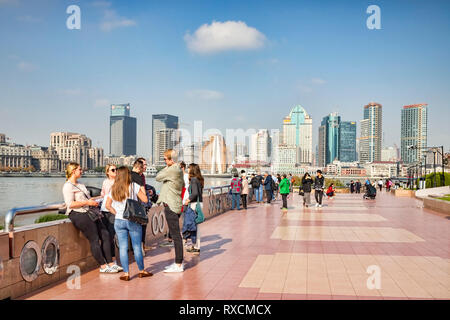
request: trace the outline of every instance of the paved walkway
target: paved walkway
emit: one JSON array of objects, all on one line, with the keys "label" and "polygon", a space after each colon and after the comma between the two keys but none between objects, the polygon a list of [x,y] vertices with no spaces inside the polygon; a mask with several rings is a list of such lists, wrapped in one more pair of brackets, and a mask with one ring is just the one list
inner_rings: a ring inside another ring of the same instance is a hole
[{"label": "paved walkway", "polygon": [[[153,277],[140,279],[136,277],[137,270],[135,262],[131,267],[132,280],[128,282],[119,281],[119,274],[99,274],[98,269],[81,275],[81,290],[68,290],[64,282],[24,298],[32,299],[374,299],[450,299],[450,254],[449,249],[450,221],[421,207],[421,201],[409,198],[397,198],[382,191],[375,200],[362,200],[362,195],[339,194],[333,200],[324,200],[324,207],[304,209],[301,204],[301,196],[295,195],[289,200],[289,213],[283,214],[280,209],[280,200],[271,205],[251,204],[247,211],[231,211],[201,224],[202,244],[200,257],[185,252],[186,265],[184,274],[166,274],[162,272],[165,266],[173,262],[174,248],[157,248],[147,253],[145,264],[148,270],[154,273]],[[368,289],[368,269],[379,271],[381,282],[369,281],[376,288]]]}]

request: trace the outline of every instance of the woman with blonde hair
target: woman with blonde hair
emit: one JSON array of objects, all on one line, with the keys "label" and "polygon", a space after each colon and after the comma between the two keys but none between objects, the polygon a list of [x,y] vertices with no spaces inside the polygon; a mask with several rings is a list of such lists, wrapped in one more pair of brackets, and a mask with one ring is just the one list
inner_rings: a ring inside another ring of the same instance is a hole
[{"label": "woman with blonde hair", "polygon": [[103,182],[101,192],[103,199],[101,206],[101,210],[103,215],[102,220],[103,223],[106,227],[110,235],[111,239],[111,252],[113,255],[113,261],[115,257],[115,263],[113,267],[117,269],[120,273],[123,269],[120,265],[119,251],[118,247],[115,243],[115,234],[114,223],[115,219],[114,215],[107,210],[106,205],[106,197],[111,191],[111,189],[115,181],[117,167],[113,164],[107,164],[105,168],[105,173],[107,178]]},{"label": "woman with blonde hair", "polygon": [[124,273],[119,280],[130,281],[128,258],[128,235],[130,236],[132,244],[134,255],[139,271],[139,278],[152,276],[153,274],[144,270],[144,264],[141,244],[142,234],[142,226],[135,222],[123,218],[123,214],[126,208],[127,199],[139,200],[143,202],[148,201],[144,187],[132,181],[130,171],[127,167],[123,166],[116,171],[116,178],[110,192],[106,198],[106,207],[108,211],[115,215],[115,220],[114,227],[118,238],[120,257]]},{"label": "woman with blonde hair", "polygon": [[77,183],[82,174],[82,170],[79,164],[72,162],[67,165],[66,170],[66,174],[67,180],[63,187],[63,194],[65,203],[67,208],[66,212],[74,227],[81,231],[85,237],[89,240],[92,254],[96,261],[101,265],[100,272],[105,273],[118,273],[117,269],[113,268],[114,264],[112,261],[111,250],[111,239],[108,231],[99,218],[95,219],[95,213],[92,219],[89,213],[91,207],[98,207],[98,202],[90,197],[87,189],[83,184]]}]

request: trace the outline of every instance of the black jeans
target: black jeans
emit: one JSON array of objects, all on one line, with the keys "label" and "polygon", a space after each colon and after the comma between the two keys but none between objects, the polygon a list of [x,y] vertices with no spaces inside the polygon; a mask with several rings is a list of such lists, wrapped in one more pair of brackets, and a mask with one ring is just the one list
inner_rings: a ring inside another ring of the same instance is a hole
[{"label": "black jeans", "polygon": [[166,220],[168,224],[169,232],[174,244],[175,250],[175,263],[180,264],[183,262],[183,249],[182,238],[180,230],[179,221],[179,215],[172,211],[168,206],[164,205],[164,212]]},{"label": "black jeans", "polygon": [[103,224],[104,224],[108,231],[110,235],[111,245],[111,253],[116,259],[116,264],[120,266],[121,266],[119,248],[117,244],[116,246],[115,236],[116,234],[114,226],[114,222],[115,218],[114,214],[109,213],[111,212],[101,211],[104,216],[102,219]]},{"label": "black jeans", "polygon": [[272,200],[273,196],[273,194],[272,190],[266,190],[267,203],[269,203],[270,204]]},{"label": "black jeans", "polygon": [[284,206],[282,207],[287,209],[287,200],[288,194],[281,194],[282,198],[283,205]]},{"label": "black jeans", "polygon": [[323,192],[322,190],[315,190],[315,199],[317,203],[321,205],[322,204]]},{"label": "black jeans", "polygon": [[[92,254],[98,263],[101,265],[112,262],[111,247],[111,239],[110,234],[105,226],[101,220],[93,222],[86,213],[74,211],[70,211],[69,218],[75,227],[82,232],[85,237],[89,240]],[[101,247],[100,244],[100,239],[101,241]]]},{"label": "black jeans", "polygon": [[249,195],[245,194],[241,194],[241,197],[244,210],[245,209],[247,209],[247,196]]}]

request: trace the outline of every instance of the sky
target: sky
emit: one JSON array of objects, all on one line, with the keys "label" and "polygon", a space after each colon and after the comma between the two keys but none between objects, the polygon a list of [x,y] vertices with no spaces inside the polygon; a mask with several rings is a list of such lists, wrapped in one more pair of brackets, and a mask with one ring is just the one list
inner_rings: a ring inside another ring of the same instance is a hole
[{"label": "sky", "polygon": [[[151,114],[167,113],[179,116],[182,128],[191,130],[195,120],[203,120],[203,128],[232,129],[281,129],[283,119],[295,105],[301,104],[313,119],[313,144],[317,143],[318,127],[322,118],[332,112],[338,112],[344,121],[359,121],[363,118],[363,106],[372,101],[383,105],[384,146],[400,145],[400,127],[401,107],[424,102],[429,104],[428,145],[443,145],[449,149],[450,89],[450,1],[391,0],[387,1],[316,1],[210,0],[154,1],[0,0],[0,132],[6,134],[12,142],[48,146],[51,131],[66,131],[83,133],[92,139],[94,146],[102,146],[109,153],[109,104],[131,103],[131,116],[137,117],[137,154],[147,157],[151,154]],[[381,29],[369,29],[366,22],[373,12],[365,12],[371,4],[380,7]],[[80,29],[68,29],[67,21],[71,14],[65,11],[72,4],[80,7]]]}]

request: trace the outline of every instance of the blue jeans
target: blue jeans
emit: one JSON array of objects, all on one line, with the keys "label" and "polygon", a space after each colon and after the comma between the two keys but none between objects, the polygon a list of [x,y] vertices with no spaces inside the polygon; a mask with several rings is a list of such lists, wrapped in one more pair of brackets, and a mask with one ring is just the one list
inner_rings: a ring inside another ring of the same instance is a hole
[{"label": "blue jeans", "polygon": [[263,200],[263,187],[261,184],[258,189],[257,187],[255,190],[256,200],[258,202],[262,202]]},{"label": "blue jeans", "polygon": [[236,206],[237,204],[237,210],[240,210],[240,193],[232,193],[232,205],[231,210],[233,210]]},{"label": "blue jeans", "polygon": [[119,246],[120,260],[125,273],[129,273],[128,248],[128,233],[130,236],[131,240],[135,259],[138,266],[139,271],[144,271],[144,266],[141,243],[142,237],[142,225],[126,220],[120,219],[116,219],[114,226],[118,238]]}]

